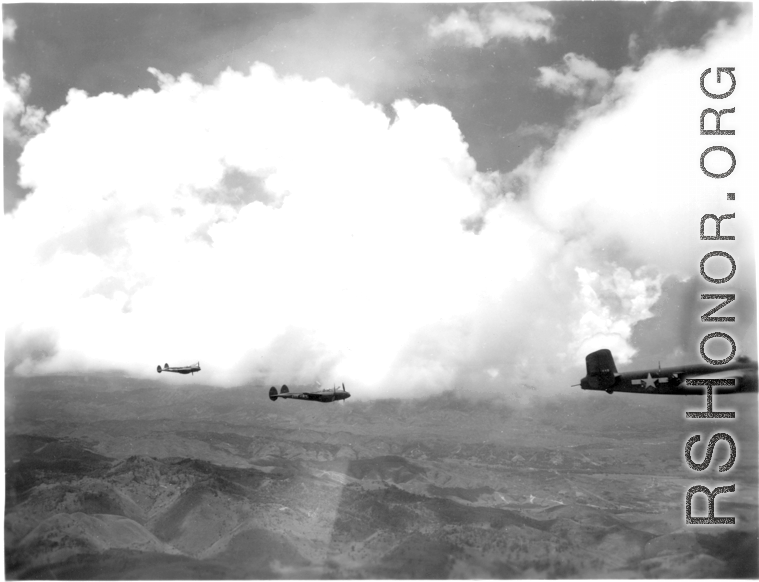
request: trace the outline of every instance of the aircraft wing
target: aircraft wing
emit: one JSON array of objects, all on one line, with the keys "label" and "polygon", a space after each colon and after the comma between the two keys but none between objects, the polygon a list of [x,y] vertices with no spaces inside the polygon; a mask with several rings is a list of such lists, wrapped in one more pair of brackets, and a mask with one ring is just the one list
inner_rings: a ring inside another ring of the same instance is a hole
[{"label": "aircraft wing", "polygon": [[280,392],[278,394],[275,387],[272,387],[269,392],[270,399],[275,400],[278,398],[285,398],[306,400],[324,401],[324,392],[290,392],[287,386],[283,385]]},{"label": "aircraft wing", "polygon": [[744,369],[721,370],[717,370],[707,373],[693,373],[687,372],[679,376],[683,378],[708,378],[713,379],[736,378],[742,378],[753,371],[744,368]]},{"label": "aircraft wing", "polygon": [[319,393],[305,392],[288,392],[284,393],[280,393],[277,397],[284,398],[288,398],[311,399],[317,399],[321,396]]},{"label": "aircraft wing", "polygon": [[718,370],[708,373],[686,373],[679,375],[682,380],[681,386],[685,385],[686,379],[711,379],[715,380],[724,379],[735,379],[736,381],[734,390],[730,390],[730,387],[714,387],[718,390],[723,391],[752,392],[757,392],[757,373],[756,368],[748,367],[734,369]]}]

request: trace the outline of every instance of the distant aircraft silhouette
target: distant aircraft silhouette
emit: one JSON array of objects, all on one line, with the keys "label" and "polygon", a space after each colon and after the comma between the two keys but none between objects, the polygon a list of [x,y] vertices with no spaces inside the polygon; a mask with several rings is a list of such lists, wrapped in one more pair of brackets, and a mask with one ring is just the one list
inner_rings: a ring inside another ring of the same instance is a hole
[{"label": "distant aircraft silhouette", "polygon": [[288,398],[313,401],[321,402],[325,403],[345,400],[351,396],[345,389],[344,382],[342,385],[342,391],[338,391],[333,385],[333,390],[324,390],[307,392],[290,392],[287,386],[283,385],[279,393],[275,387],[271,387],[269,391],[269,397],[273,402],[280,398]]},{"label": "distant aircraft silhouette", "polygon": [[757,363],[744,356],[738,357],[734,363],[718,367],[705,364],[698,364],[618,373],[610,349],[601,349],[586,356],[586,377],[582,378],[579,385],[584,390],[603,390],[610,394],[614,392],[679,395],[696,394],[704,394],[704,386],[687,386],[686,379],[735,379],[735,386],[719,386],[719,393],[757,392]]},{"label": "distant aircraft silhouette", "polygon": [[167,362],[162,369],[160,365],[157,366],[157,373],[166,372],[172,372],[182,374],[194,374],[194,372],[198,372],[201,370],[199,362],[194,365],[177,367],[169,367]]}]

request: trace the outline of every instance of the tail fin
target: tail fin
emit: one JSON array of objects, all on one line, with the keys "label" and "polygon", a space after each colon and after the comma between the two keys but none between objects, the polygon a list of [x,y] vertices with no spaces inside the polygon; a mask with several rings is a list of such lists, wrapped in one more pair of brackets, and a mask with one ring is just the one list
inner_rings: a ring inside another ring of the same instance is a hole
[{"label": "tail fin", "polygon": [[277,400],[278,395],[277,390],[275,387],[271,387],[269,391],[269,396],[270,400],[275,401]]},{"label": "tail fin", "polygon": [[588,382],[591,388],[609,390],[615,384],[618,373],[610,350],[606,349],[601,349],[586,356],[586,369]]},{"label": "tail fin", "polygon": [[280,392],[283,394],[289,393],[289,390],[287,386],[285,385],[284,384],[281,388]]},{"label": "tail fin", "polygon": [[164,365],[164,369],[168,369],[169,367],[168,363],[165,363]]},{"label": "tail fin", "polygon": [[162,369],[160,365],[158,365],[157,368],[157,372],[160,373],[162,372]]}]

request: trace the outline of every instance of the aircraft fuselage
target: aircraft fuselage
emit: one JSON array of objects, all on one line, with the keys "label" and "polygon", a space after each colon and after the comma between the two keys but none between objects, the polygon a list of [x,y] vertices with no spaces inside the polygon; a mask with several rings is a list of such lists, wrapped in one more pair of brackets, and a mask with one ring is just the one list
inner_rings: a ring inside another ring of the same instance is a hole
[{"label": "aircraft fuselage", "polygon": [[156,367],[158,373],[167,372],[182,374],[193,374],[201,370],[199,363],[189,366],[174,367],[170,367],[166,363],[162,369],[160,365]]},{"label": "aircraft fuselage", "polygon": [[350,393],[346,392],[334,392],[330,391],[323,393],[309,393],[295,394],[291,397],[294,399],[308,400],[328,403],[336,401],[344,400],[350,397]]},{"label": "aircraft fuselage", "polygon": [[618,373],[608,350],[600,350],[588,356],[587,360],[588,374],[581,380],[580,385],[583,390],[596,390],[610,393],[617,392],[674,395],[704,394],[705,386],[687,386],[686,379],[735,379],[735,384],[731,386],[717,386],[719,393],[757,392],[757,363],[746,358],[740,358],[730,364],[718,367],[705,364],[698,364]]},{"label": "aircraft fuselage", "polygon": [[286,385],[283,385],[279,394],[274,386],[269,389],[269,398],[275,402],[277,398],[294,399],[327,403],[345,400],[352,395],[345,390],[344,383],[341,390],[334,388],[331,390],[326,390],[307,392],[295,392],[291,393]]}]

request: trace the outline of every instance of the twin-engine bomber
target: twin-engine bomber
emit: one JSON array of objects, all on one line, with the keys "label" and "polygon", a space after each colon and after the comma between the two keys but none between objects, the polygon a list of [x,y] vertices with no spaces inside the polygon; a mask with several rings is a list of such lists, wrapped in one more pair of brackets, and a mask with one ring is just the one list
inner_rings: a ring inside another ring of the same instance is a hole
[{"label": "twin-engine bomber", "polygon": [[194,365],[175,367],[169,367],[167,362],[162,369],[160,365],[157,366],[157,373],[166,372],[170,372],[182,374],[193,374],[201,370],[199,362]]},{"label": "twin-engine bomber", "polygon": [[287,386],[283,385],[279,393],[275,387],[271,387],[269,391],[269,397],[273,402],[280,398],[288,398],[313,401],[326,403],[346,400],[352,395],[345,390],[345,386],[343,382],[342,387],[342,391],[338,391],[335,386],[331,391],[327,389],[319,391],[307,392],[290,392]]},{"label": "twin-engine bomber", "polygon": [[583,390],[603,390],[610,394],[617,392],[676,395],[704,394],[704,385],[688,385],[686,380],[705,379],[721,380],[734,379],[734,385],[719,385],[719,393],[757,392],[757,363],[744,356],[738,357],[735,362],[719,368],[705,364],[700,364],[618,373],[610,350],[602,349],[586,355],[586,366],[587,374],[579,384]]}]

